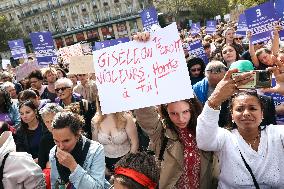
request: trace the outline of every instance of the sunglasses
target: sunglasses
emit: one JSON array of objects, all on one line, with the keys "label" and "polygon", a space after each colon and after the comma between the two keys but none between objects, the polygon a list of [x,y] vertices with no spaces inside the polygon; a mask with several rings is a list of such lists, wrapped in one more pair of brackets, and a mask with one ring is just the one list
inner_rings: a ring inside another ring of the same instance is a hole
[{"label": "sunglasses", "polygon": [[201,68],[194,68],[189,70],[192,72],[196,72],[199,71],[197,72],[201,71]]},{"label": "sunglasses", "polygon": [[243,40],[243,38],[241,37],[239,38],[233,38],[236,40]]},{"label": "sunglasses", "polygon": [[209,70],[205,70],[210,73],[215,74],[221,73],[227,71],[228,69],[224,67],[215,67],[217,68],[213,68]]},{"label": "sunglasses", "polygon": [[62,92],[69,88],[72,88],[70,87],[64,87],[60,88],[56,88],[55,90],[58,94],[59,91],[63,91]]}]

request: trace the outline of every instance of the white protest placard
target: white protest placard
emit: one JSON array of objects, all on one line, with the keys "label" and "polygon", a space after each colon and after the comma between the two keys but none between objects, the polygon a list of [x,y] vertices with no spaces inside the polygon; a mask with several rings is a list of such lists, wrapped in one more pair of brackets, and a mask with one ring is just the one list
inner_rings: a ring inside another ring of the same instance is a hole
[{"label": "white protest placard", "polygon": [[93,56],[91,55],[85,55],[81,56],[74,56],[70,57],[69,72],[71,74],[82,74],[95,73],[93,63]]},{"label": "white protest placard", "polygon": [[11,63],[9,59],[2,59],[2,68],[6,70],[8,67],[8,65],[11,65]]},{"label": "white protest placard", "polygon": [[176,23],[172,24],[152,34],[148,42],[141,42],[133,41],[102,49],[97,51],[93,51],[94,66],[96,71],[96,81],[101,107],[103,114],[118,112],[156,105],[192,98],[193,94],[191,83],[186,63],[182,46],[182,42],[179,36]]},{"label": "white protest placard", "polygon": [[80,43],[78,43],[74,45],[61,48],[58,51],[58,55],[60,58],[63,64],[70,64],[70,57],[75,56],[79,56],[84,55],[83,52],[82,47]]}]

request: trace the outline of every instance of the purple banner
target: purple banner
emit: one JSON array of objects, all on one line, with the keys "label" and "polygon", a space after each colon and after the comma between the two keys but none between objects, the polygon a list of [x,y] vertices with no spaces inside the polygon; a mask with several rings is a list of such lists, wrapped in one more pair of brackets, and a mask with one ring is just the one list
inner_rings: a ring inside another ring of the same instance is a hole
[{"label": "purple banner", "polygon": [[271,34],[273,30],[275,25],[276,25],[278,20],[278,16],[276,14],[273,3],[269,2],[260,5],[246,10],[245,11],[246,20],[248,27],[248,29],[252,31],[252,34],[251,41],[253,44],[270,40],[273,36]]},{"label": "purple banner", "polygon": [[26,50],[25,46],[24,45],[23,39],[18,39],[16,40],[8,41],[8,44],[10,48],[12,56],[15,59],[25,58],[27,57]]},{"label": "purple banner", "polygon": [[129,42],[131,40],[127,37],[123,38],[121,38],[112,40],[108,40],[101,42],[95,42],[95,46],[93,46],[93,50],[98,50],[108,47],[116,45],[120,43],[121,43]]},{"label": "purple banner", "polygon": [[[277,93],[264,93],[264,95],[269,96],[271,96],[273,98],[276,109],[277,107],[278,106],[284,106],[284,96],[281,95]],[[284,123],[284,115],[276,115],[276,120],[278,125],[279,124],[283,125]],[[276,84],[275,78],[272,78],[272,86],[273,88]]]},{"label": "purple banner", "polygon": [[209,61],[205,53],[205,51],[202,45],[202,44],[201,40],[196,40],[196,41],[189,43],[189,48],[188,46],[189,54],[194,55],[200,58],[205,62],[203,63],[207,64]]},{"label": "purple banner", "polygon": [[246,37],[246,33],[248,29],[246,21],[246,18],[244,14],[240,14],[237,28],[236,34],[241,36]]},{"label": "purple banner", "polygon": [[50,32],[33,32],[35,33],[30,33],[30,36],[34,51],[39,65],[46,65],[53,64],[57,64],[57,58],[56,51],[55,49],[53,40],[52,35]]},{"label": "purple banner", "polygon": [[216,21],[214,20],[209,20],[211,21],[207,21],[206,24],[206,33],[209,34],[214,34],[212,33],[216,32]]},{"label": "purple banner", "polygon": [[192,23],[191,28],[190,30],[192,35],[194,36],[200,33],[200,22],[195,22],[197,23]]},{"label": "purple banner", "polygon": [[[284,0],[276,0],[274,5],[275,5],[276,12],[279,18],[281,18],[281,26],[284,28]],[[280,39],[282,41],[284,41],[284,29],[282,29],[279,33]]]},{"label": "purple banner", "polygon": [[144,31],[151,31],[151,26],[155,24],[158,25],[159,25],[158,19],[158,15],[156,10],[155,7],[150,7],[149,9],[143,10],[140,14],[142,20],[143,28]]}]

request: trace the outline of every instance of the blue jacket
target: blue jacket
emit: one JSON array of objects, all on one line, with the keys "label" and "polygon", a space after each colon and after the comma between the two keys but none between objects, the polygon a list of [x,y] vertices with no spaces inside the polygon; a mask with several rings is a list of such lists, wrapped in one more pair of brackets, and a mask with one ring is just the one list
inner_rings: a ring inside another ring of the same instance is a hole
[{"label": "blue jacket", "polygon": [[13,127],[16,128],[18,127],[21,121],[19,110],[18,105],[17,107],[17,103],[13,102],[9,110],[9,116],[13,123],[14,123]]},{"label": "blue jacket", "polygon": [[204,78],[200,81],[193,85],[193,89],[196,95],[200,102],[204,105],[208,98],[208,96],[207,95],[209,86],[207,77]]},{"label": "blue jacket", "polygon": [[[69,181],[71,182],[75,189],[100,189],[109,188],[110,184],[105,180],[105,158],[103,146],[99,143],[95,141],[91,141],[91,144],[85,161],[82,168],[79,163],[73,173],[71,173],[69,177]],[[56,146],[54,146],[50,151],[49,157],[51,168],[51,189],[55,189],[55,182],[59,179],[59,175],[56,164],[55,153]],[[83,142],[85,145],[86,139],[83,135]]]}]

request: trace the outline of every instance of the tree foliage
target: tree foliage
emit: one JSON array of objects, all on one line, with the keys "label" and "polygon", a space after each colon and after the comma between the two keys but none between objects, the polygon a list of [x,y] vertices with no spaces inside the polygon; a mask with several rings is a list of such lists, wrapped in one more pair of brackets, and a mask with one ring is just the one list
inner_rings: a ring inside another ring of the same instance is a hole
[{"label": "tree foliage", "polygon": [[233,8],[239,5],[243,5],[246,8],[248,8],[259,5],[260,4],[267,2],[269,0],[230,0],[230,2],[229,3],[231,8]]},{"label": "tree foliage", "polygon": [[6,17],[4,16],[0,16],[0,51],[3,51],[8,49],[8,40],[10,40],[18,38],[21,36],[20,27],[12,22],[8,21]]}]

